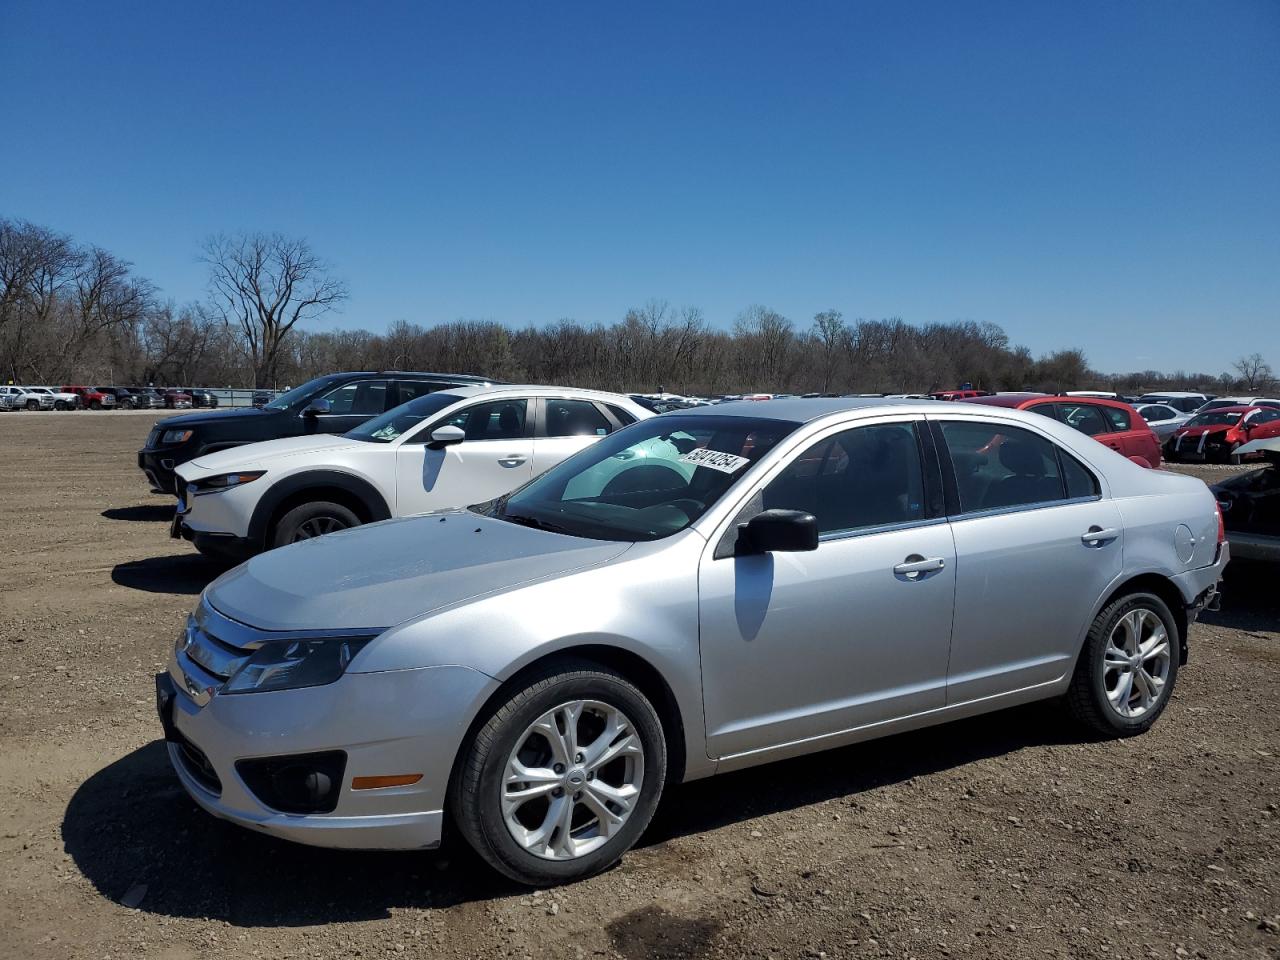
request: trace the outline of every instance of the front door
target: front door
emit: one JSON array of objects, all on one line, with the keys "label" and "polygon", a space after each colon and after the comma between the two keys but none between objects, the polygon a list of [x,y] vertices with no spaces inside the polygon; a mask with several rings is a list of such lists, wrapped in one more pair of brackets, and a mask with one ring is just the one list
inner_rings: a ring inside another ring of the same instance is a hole
[{"label": "front door", "polygon": [[[528,429],[528,400],[521,398],[477,403],[424,428],[399,446],[397,452],[397,515],[408,515],[439,509],[481,503],[514,489],[533,477],[533,440]],[[431,431],[446,424],[461,427],[465,432],[465,441],[437,450],[429,448]]]},{"label": "front door", "polygon": [[710,755],[721,757],[835,733],[944,706],[955,577],[955,549],[940,504],[926,496],[925,467],[915,423],[901,419],[836,431],[808,447],[772,476],[737,523],[760,509],[803,509],[817,517],[822,538],[816,551],[716,558],[715,544],[708,545],[700,566],[700,631],[707,735]]}]

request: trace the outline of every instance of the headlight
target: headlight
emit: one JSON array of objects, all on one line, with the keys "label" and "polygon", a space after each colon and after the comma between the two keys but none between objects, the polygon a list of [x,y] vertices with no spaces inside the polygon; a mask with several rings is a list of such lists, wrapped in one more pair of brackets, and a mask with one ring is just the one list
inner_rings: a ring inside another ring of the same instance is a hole
[{"label": "headlight", "polygon": [[253,481],[264,475],[266,471],[254,471],[213,476],[188,483],[188,490],[197,495],[221,491],[242,485]]},{"label": "headlight", "polygon": [[304,688],[332,683],[342,675],[353,658],[373,637],[277,640],[264,644],[223,686],[221,693],[228,694]]},{"label": "headlight", "polygon": [[193,430],[171,429],[173,430],[165,430],[161,438],[161,442],[165,444],[174,444],[186,442],[193,434]]}]

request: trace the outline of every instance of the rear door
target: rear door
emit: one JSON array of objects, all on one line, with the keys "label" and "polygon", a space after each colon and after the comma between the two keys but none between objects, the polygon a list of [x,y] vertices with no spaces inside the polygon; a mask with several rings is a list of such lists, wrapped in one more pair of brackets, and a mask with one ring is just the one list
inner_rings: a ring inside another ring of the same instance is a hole
[{"label": "rear door", "polygon": [[1071,667],[1096,603],[1123,569],[1121,516],[1113,501],[1103,498],[1100,480],[1081,461],[1040,432],[1007,422],[936,416],[933,433],[942,454],[948,506],[956,552],[956,603],[947,696],[948,705],[1035,687],[1059,680]]},{"label": "rear door", "polygon": [[533,475],[539,474],[602,438],[618,428],[618,424],[602,405],[590,400],[563,398],[540,398],[537,402],[537,425],[533,448]]},{"label": "rear door", "polygon": [[[397,515],[407,515],[438,509],[480,503],[511,491],[533,477],[533,442],[528,398],[507,398],[473,403],[426,426],[397,447]],[[465,433],[464,441],[439,450],[431,449],[431,432],[444,424],[460,427]]]},{"label": "rear door", "polygon": [[1108,424],[1110,432],[1099,439],[1111,446],[1113,440],[1117,450],[1127,457],[1140,460],[1150,467],[1157,467],[1161,464],[1160,442],[1153,430],[1144,419],[1128,408],[1110,404],[1097,404],[1097,408]]}]

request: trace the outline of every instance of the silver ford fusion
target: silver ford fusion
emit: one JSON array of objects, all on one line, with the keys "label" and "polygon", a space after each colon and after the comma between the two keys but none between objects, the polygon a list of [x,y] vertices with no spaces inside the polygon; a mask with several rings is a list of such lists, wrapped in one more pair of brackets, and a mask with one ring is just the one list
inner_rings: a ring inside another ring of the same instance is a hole
[{"label": "silver ford fusion", "polygon": [[666,785],[1058,695],[1091,731],[1113,737],[1143,733],[1163,712],[1187,656],[1188,624],[1216,595],[1228,551],[1213,495],[1196,479],[1141,468],[1063,423],[1017,410],[924,401],[794,399],[728,404],[653,418],[617,431],[515,491],[488,503],[356,528],[272,551],[228,572],[206,589],[156,687],[172,765],[192,798],[214,815],[303,843],[352,848],[428,848],[438,845],[447,820],[493,867],[522,882],[545,885],[584,877],[614,863],[644,831]]}]

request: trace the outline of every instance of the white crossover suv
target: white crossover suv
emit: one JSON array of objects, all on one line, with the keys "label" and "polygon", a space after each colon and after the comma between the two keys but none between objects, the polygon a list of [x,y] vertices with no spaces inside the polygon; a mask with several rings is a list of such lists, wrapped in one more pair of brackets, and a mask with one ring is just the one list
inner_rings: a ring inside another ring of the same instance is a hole
[{"label": "white crossover suv", "polygon": [[223,561],[240,560],[264,550],[369,522],[487,501],[507,493],[617,429],[654,415],[624,396],[574,388],[505,385],[462,387],[420,396],[341,435],[316,434],[266,441],[215,452],[177,467],[178,505],[170,535],[191,540],[202,553]]}]

